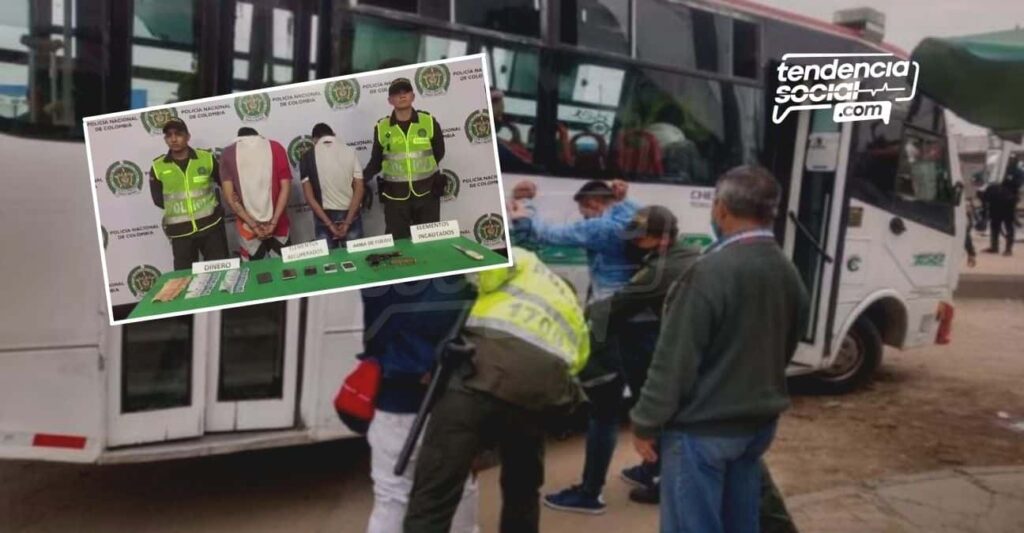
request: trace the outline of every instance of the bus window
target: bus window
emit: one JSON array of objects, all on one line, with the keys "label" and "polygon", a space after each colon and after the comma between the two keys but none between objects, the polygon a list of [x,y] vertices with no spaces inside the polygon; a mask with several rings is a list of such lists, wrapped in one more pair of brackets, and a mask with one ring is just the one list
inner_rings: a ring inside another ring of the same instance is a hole
[{"label": "bus window", "polygon": [[734,97],[736,105],[735,116],[726,116],[727,131],[736,131],[735,135],[729,136],[732,155],[726,164],[729,167],[741,164],[754,164],[759,163],[763,146],[765,114],[763,110],[764,95],[762,89],[746,86],[727,86],[724,93],[727,102]]},{"label": "bus window", "polygon": [[[249,90],[289,83],[299,80],[294,71],[296,16],[292,0],[251,0],[236,2],[233,73],[232,89],[236,91]],[[315,77],[317,15],[312,15],[311,25],[310,80]]]},{"label": "bus window", "polygon": [[135,20],[133,26],[132,53],[131,108],[138,108],[192,99],[200,97],[197,74],[197,45],[195,35],[196,1],[164,2],[154,0],[135,0],[134,5]]},{"label": "bus window", "polygon": [[571,13],[576,19],[575,24],[564,25],[562,41],[569,44],[616,53],[628,56],[632,54],[631,41],[631,0],[579,0],[575,2],[567,2],[563,4],[563,13]]},{"label": "bus window", "polygon": [[[758,28],[756,24],[709,12],[679,5],[666,0],[650,0],[637,3],[636,16],[636,27],[644,29],[636,34],[637,58],[676,68],[698,69],[710,72],[749,78],[757,78],[759,69],[758,52]],[[671,39],[672,46],[665,46],[666,39]]]},{"label": "bus window", "polygon": [[416,13],[422,16],[444,20],[449,20],[451,17],[451,0],[358,0],[356,3],[360,5],[367,6],[381,7],[398,11],[404,11],[408,13]]},{"label": "bus window", "polygon": [[918,129],[941,135],[945,133],[943,110],[932,99],[922,96],[918,96],[911,101],[907,115],[906,122],[911,126]]},{"label": "bus window", "polygon": [[[51,0],[47,1],[13,0],[0,4],[0,122],[5,130],[31,130],[37,134],[44,133],[62,137],[72,133],[80,135],[80,118],[83,112],[96,113],[96,108],[88,108],[91,103],[76,107],[76,96],[90,88],[94,91],[90,98],[102,88],[96,83],[103,83],[90,69],[94,63],[80,62],[84,44],[95,52],[98,37],[81,32],[77,22],[80,12],[85,12],[87,16],[94,14],[89,5],[80,5],[76,0]],[[87,77],[92,83],[92,87],[84,87]]]},{"label": "bus window", "polygon": [[[644,28],[636,34],[637,58],[673,67],[693,69],[697,67],[694,22],[691,8],[676,5],[664,0],[639,1],[636,8],[637,28]],[[666,46],[666,39],[671,39],[672,46]]]},{"label": "bus window", "polygon": [[121,413],[127,413],[190,406],[191,402],[193,331],[193,316],[181,316],[126,325],[122,327],[122,358]]},{"label": "bus window", "polygon": [[[921,103],[915,101],[912,105],[902,102],[894,102],[889,125],[879,121],[857,123],[855,129],[850,168],[851,191],[856,198],[890,211],[897,215],[950,234],[954,232],[954,213],[955,195],[949,166],[944,121],[942,109],[928,101]],[[917,100],[927,100],[926,96],[918,96]]]},{"label": "bus window", "polygon": [[736,164],[758,162],[763,134],[762,96],[759,88],[734,86],[711,80],[653,69],[626,69],[563,55],[558,69],[560,73],[557,129],[554,134],[557,145],[557,163],[551,171],[557,174],[585,177],[620,177],[631,180],[668,182],[679,184],[711,186],[720,173]]},{"label": "bus window", "polygon": [[894,212],[907,218],[946,232],[952,234],[954,230],[953,209],[955,195],[948,166],[945,138],[916,130],[908,127],[905,131],[895,185]]},{"label": "bus window", "polygon": [[540,2],[536,0],[454,0],[455,12],[454,22],[487,29],[508,33],[534,37],[540,37]]},{"label": "bus window", "polygon": [[900,156],[903,115],[902,106],[893,105],[893,115],[888,125],[881,121],[860,122],[855,127],[850,168],[851,189],[855,197],[868,203],[887,209],[891,201],[890,193],[894,190],[896,173]]},{"label": "bus window", "polygon": [[557,149],[554,172],[573,176],[592,177],[602,177],[608,174],[608,155],[612,131],[622,96],[626,72],[622,67],[604,65],[582,58],[578,58],[562,55],[559,75],[557,125],[554,133]]},{"label": "bus window", "polygon": [[739,20],[735,20],[733,24],[733,51],[732,74],[739,77],[752,78],[759,78],[759,71],[758,43],[759,39],[757,24]]},{"label": "bus window", "polygon": [[238,401],[282,398],[283,388],[286,301],[225,310],[221,314],[220,362],[219,379],[217,390],[217,401]]},{"label": "bus window", "polygon": [[[539,65],[537,52],[499,46],[485,46],[481,48],[487,59],[493,86],[501,91],[504,95],[499,104],[493,101],[497,140],[510,150],[510,153],[527,163],[532,164],[535,141],[534,129],[537,113],[537,94]],[[516,166],[514,160],[509,166],[504,159],[501,165],[513,171]],[[499,157],[504,153],[499,150]]]},{"label": "bus window", "polygon": [[466,40],[426,34],[410,28],[399,27],[377,19],[358,16],[354,17],[350,64],[353,72],[361,72],[459,56],[467,54],[468,44]]}]

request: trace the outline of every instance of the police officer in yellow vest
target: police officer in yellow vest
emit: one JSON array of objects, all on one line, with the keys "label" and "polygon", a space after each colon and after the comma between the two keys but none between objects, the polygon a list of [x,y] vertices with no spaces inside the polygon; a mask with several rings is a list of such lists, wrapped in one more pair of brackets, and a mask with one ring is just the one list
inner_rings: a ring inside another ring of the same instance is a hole
[{"label": "police officer in yellow vest", "polygon": [[513,247],[515,267],[480,272],[477,297],[464,329],[465,338],[477,347],[472,358],[455,371],[448,388],[431,411],[416,464],[413,487],[404,524],[405,533],[448,533],[466,478],[479,451],[498,445],[502,465],[501,482],[503,501],[499,530],[503,533],[531,533],[539,530],[539,492],[544,476],[544,446],[543,417],[573,407],[584,398],[575,376],[590,357],[589,332],[575,291],[530,252]]},{"label": "police officer in yellow vest", "polygon": [[186,124],[178,119],[171,119],[163,127],[164,139],[169,149],[168,153],[155,157],[150,170],[150,189],[154,204],[164,210],[162,227],[170,239],[175,270],[188,269],[195,261],[226,259],[228,252],[222,212],[216,187],[220,183],[217,163],[210,151],[192,149],[189,145],[190,135]]},{"label": "police officer in yellow vest", "polygon": [[394,109],[390,116],[381,118],[375,125],[371,158],[363,172],[364,179],[373,179],[379,172],[378,193],[384,205],[385,231],[397,239],[410,237],[409,226],[440,221],[440,199],[444,190],[444,180],[438,169],[438,164],[445,154],[444,137],[440,125],[430,113],[412,108],[416,93],[408,79],[399,78],[390,83],[388,101]]}]

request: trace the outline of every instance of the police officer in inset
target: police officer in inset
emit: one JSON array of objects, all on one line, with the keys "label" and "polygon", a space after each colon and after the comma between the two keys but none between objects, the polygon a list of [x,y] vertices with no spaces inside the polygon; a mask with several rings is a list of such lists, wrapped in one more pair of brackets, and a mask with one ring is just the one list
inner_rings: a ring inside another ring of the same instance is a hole
[{"label": "police officer in inset", "polygon": [[390,84],[387,101],[395,108],[390,116],[381,118],[375,126],[370,160],[362,172],[367,180],[381,174],[378,188],[381,200],[384,204],[385,231],[397,239],[411,237],[409,226],[440,221],[440,198],[443,194],[445,180],[438,170],[438,162],[444,157],[445,149],[442,128],[432,114],[412,108],[415,97],[411,83],[405,78],[397,78]]},{"label": "police officer in inset", "polygon": [[167,153],[154,158],[150,171],[150,189],[154,204],[164,210],[162,225],[171,242],[174,270],[187,269],[202,256],[205,261],[228,258],[228,250],[223,220],[223,214],[216,187],[219,183],[218,165],[211,152],[189,147],[190,134],[186,124],[178,118],[166,122],[163,127],[164,139],[169,149]]}]

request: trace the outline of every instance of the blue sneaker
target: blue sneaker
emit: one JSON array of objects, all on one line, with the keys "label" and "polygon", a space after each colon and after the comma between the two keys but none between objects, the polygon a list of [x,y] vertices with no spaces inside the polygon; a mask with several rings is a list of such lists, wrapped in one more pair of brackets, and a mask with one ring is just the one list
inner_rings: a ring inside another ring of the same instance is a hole
[{"label": "blue sneaker", "polygon": [[595,515],[605,513],[606,506],[601,495],[593,495],[585,491],[581,485],[577,485],[556,493],[544,496],[543,501],[544,505],[552,509],[564,511]]},{"label": "blue sneaker", "polygon": [[649,489],[657,486],[657,481],[651,471],[652,468],[644,464],[640,464],[635,466],[626,468],[621,471],[621,476],[622,480],[635,487],[645,489]]}]

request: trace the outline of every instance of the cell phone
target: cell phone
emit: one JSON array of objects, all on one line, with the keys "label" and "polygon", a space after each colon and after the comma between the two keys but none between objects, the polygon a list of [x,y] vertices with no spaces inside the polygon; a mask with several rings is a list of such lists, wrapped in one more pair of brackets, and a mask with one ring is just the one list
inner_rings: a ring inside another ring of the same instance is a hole
[{"label": "cell phone", "polygon": [[257,275],[257,279],[260,284],[264,284],[268,283],[272,281],[272,274],[269,272],[262,272]]},{"label": "cell phone", "polygon": [[307,276],[311,276],[317,274],[317,268],[314,264],[310,266],[306,266],[304,269],[304,274]]},{"label": "cell phone", "polygon": [[335,273],[338,271],[338,265],[334,263],[328,263],[323,266],[324,273],[328,274]]},{"label": "cell phone", "polygon": [[341,268],[346,272],[352,272],[356,270],[356,265],[351,261],[345,261],[341,263]]},{"label": "cell phone", "polygon": [[282,272],[282,279],[286,280],[295,279],[297,275],[296,270],[292,269],[284,269]]}]

